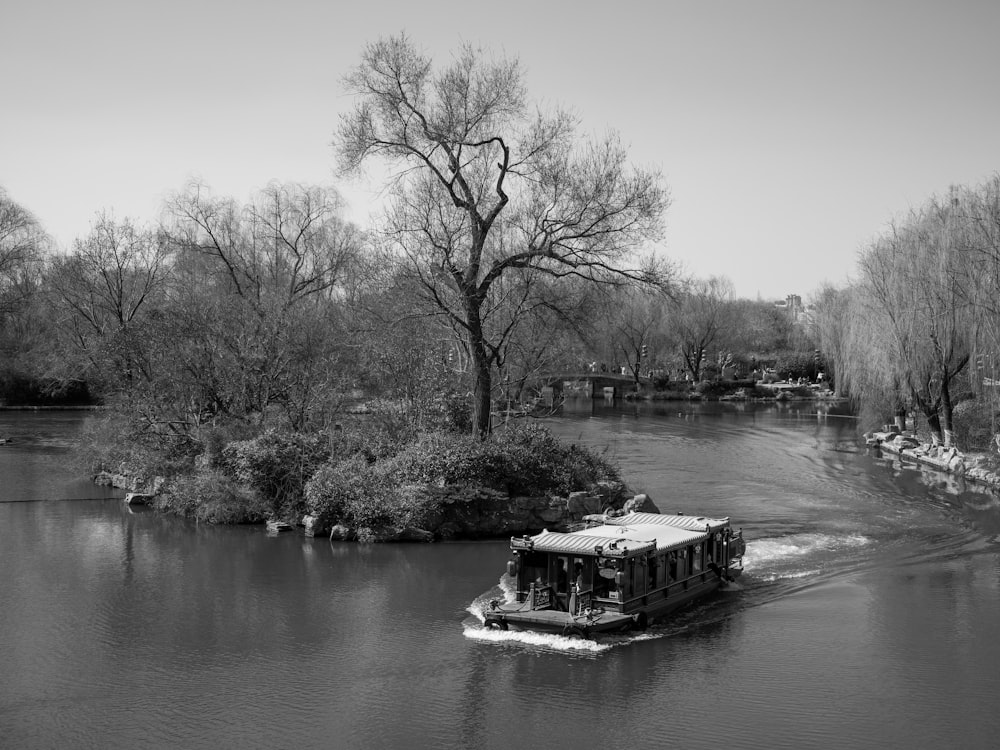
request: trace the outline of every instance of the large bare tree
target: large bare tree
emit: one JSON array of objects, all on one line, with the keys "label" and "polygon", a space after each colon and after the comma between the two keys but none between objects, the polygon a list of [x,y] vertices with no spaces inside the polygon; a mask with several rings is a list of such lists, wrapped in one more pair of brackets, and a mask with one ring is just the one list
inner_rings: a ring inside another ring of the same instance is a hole
[{"label": "large bare tree", "polygon": [[0,187],[0,314],[10,312],[32,287],[32,282],[36,281],[42,253],[48,243],[48,238],[33,215],[9,197],[5,190]]},{"label": "large bare tree", "polygon": [[342,173],[356,172],[373,161],[389,169],[391,202],[383,229],[396,260],[406,266],[419,285],[423,302],[434,306],[462,331],[470,356],[474,384],[473,407],[475,433],[484,437],[489,433],[493,369],[501,355],[504,323],[495,331],[487,311],[500,308],[492,300],[501,279],[523,272],[606,281],[644,275],[626,266],[632,253],[660,234],[668,196],[657,171],[632,168],[618,136],[611,134],[599,139],[580,138],[575,117],[560,109],[546,114],[529,102],[520,65],[468,46],[458,51],[447,66],[437,70],[404,34],[370,43],[346,82],[358,104],[341,119],[335,141]]}]

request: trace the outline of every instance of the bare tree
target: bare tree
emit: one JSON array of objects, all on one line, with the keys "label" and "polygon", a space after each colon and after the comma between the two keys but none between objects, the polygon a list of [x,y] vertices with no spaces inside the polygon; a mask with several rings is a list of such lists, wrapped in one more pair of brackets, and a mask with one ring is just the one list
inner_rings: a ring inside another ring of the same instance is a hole
[{"label": "bare tree", "polygon": [[[100,214],[88,235],[83,240],[77,240],[71,254],[54,259],[50,275],[50,283],[56,297],[66,351],[77,353],[76,368],[95,368],[108,383],[129,383],[150,376],[141,329],[163,289],[167,272],[167,250],[162,238],[149,229],[138,227],[129,219],[118,220],[107,214]],[[81,373],[62,373],[71,377]]]},{"label": "bare tree", "polygon": [[33,215],[10,198],[4,189],[0,188],[0,314],[9,312],[26,297],[37,277],[43,251],[48,244],[48,238]]},{"label": "bare tree", "polygon": [[335,401],[342,374],[338,354],[344,340],[342,321],[338,313],[361,248],[362,238],[356,227],[341,218],[342,201],[336,192],[328,188],[272,183],[244,205],[230,198],[214,197],[205,186],[194,182],[167,202],[168,234],[177,253],[171,299],[178,345],[174,347],[174,382],[187,384],[176,393],[179,400],[185,391],[196,396],[190,419],[201,413],[266,419],[268,406],[280,406],[288,422],[296,429],[312,421],[320,421]]},{"label": "bare tree", "polygon": [[699,381],[710,348],[717,346],[721,338],[731,326],[732,320],[734,290],[731,281],[723,277],[712,277],[707,279],[693,280],[679,296],[672,319],[677,347],[686,368],[695,382]]},{"label": "bare tree", "polygon": [[562,110],[547,115],[529,106],[521,69],[516,61],[492,58],[471,46],[460,49],[451,64],[437,71],[404,35],[371,43],[363,52],[361,63],[345,82],[359,100],[355,109],[341,118],[336,143],[341,170],[346,173],[357,171],[371,160],[381,160],[395,172],[389,188],[393,199],[384,229],[398,251],[398,257],[421,286],[424,302],[435,306],[462,330],[472,360],[474,431],[484,437],[490,430],[492,371],[501,354],[488,315],[499,280],[513,273],[530,270],[557,278],[571,276],[601,281],[643,275],[620,265],[634,251],[659,235],[668,197],[657,172],[629,168],[625,149],[614,134],[593,142],[578,138],[575,119]]}]

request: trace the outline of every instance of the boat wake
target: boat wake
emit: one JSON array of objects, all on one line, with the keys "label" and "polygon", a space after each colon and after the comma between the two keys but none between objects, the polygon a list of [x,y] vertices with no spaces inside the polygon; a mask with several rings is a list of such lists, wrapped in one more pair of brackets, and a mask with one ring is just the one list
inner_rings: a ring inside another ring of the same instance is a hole
[{"label": "boat wake", "polygon": [[579,638],[572,638],[559,635],[530,631],[504,631],[486,628],[480,625],[465,625],[463,635],[472,640],[495,643],[513,643],[557,651],[587,653],[599,653],[609,650],[619,644],[614,643],[609,640],[591,640]]},{"label": "boat wake", "polygon": [[513,582],[505,573],[493,588],[477,597],[466,608],[471,616],[463,621],[463,635],[471,640],[501,644],[516,644],[548,650],[584,654],[598,654],[634,642],[665,637],[666,633],[653,630],[642,633],[603,635],[590,639],[563,636],[558,634],[532,631],[522,631],[487,629],[485,625],[485,612],[489,609],[491,601],[498,600],[509,604],[516,600]]},{"label": "boat wake", "polygon": [[[750,544],[744,557],[745,574],[759,581],[771,582],[782,579],[792,579],[813,576],[842,560],[845,552],[854,553],[873,544],[873,539],[861,534],[838,535],[817,533],[802,533],[784,537],[756,539]],[[808,567],[802,567],[803,562],[808,562]]]}]

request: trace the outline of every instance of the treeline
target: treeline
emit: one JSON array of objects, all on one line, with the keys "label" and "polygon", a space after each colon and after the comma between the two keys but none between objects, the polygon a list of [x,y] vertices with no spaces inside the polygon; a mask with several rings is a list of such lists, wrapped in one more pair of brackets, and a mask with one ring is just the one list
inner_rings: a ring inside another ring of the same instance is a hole
[{"label": "treeline", "polygon": [[[0,249],[3,363],[0,384],[9,403],[99,400],[128,417],[132,431],[188,442],[208,423],[239,422],[254,430],[277,428],[301,431],[324,429],[337,422],[360,395],[409,421],[415,430],[449,425],[471,430],[471,360],[468,344],[452,321],[428,302],[404,267],[392,262],[374,239],[343,219],[341,198],[330,188],[272,184],[244,203],[213,195],[204,184],[193,183],[170,198],[155,226],[99,213],[89,231],[65,254],[53,252],[41,226],[6,194],[0,196],[5,214],[18,217],[19,225],[6,231]],[[581,372],[589,367],[624,368],[636,378],[716,378],[724,367],[778,366],[784,376],[815,375],[814,342],[807,327],[774,303],[735,298],[730,281],[685,279],[673,268],[658,285],[629,280],[602,286],[576,279],[509,284],[505,294],[516,298],[505,308],[502,297],[490,311],[500,344],[491,398],[495,407],[531,395],[525,388],[539,372]]]},{"label": "treeline", "polygon": [[817,334],[824,351],[834,360],[840,381],[873,420],[903,419],[912,412],[936,443],[982,450],[997,439],[1000,372],[1000,176],[995,176],[980,186],[955,186],[942,196],[934,196],[873,239],[860,253],[855,281],[843,288],[824,288],[817,298]]},{"label": "treeline", "polygon": [[[8,387],[5,398],[64,398],[83,393],[105,405],[108,417],[88,438],[94,467],[141,476],[193,477],[197,509],[175,491],[179,512],[230,520],[302,510],[301,497],[312,476],[369,476],[318,494],[337,508],[369,508],[392,501],[389,516],[406,518],[405,508],[377,477],[411,450],[444,451],[448,456],[495,455],[427,436],[459,433],[472,443],[489,442],[493,411],[525,396],[527,383],[540,372],[577,372],[600,363],[644,377],[704,379],[730,368],[784,363],[787,375],[804,376],[821,366],[807,331],[772,303],[737,300],[727,279],[687,279],[673,262],[646,253],[661,234],[670,194],[658,171],[632,164],[618,135],[583,136],[572,113],[529,99],[519,62],[465,46],[438,68],[404,35],[369,44],[344,80],[356,100],[335,131],[336,161],[343,175],[375,165],[386,175],[384,212],[364,231],[344,220],[341,199],[332,187],[271,183],[246,200],[214,195],[206,184],[192,183],[168,198],[156,222],[101,214],[67,252],[54,252],[40,224],[11,197],[0,193],[0,383],[31,383],[31,389]],[[559,466],[545,466],[562,490],[573,490],[600,463],[567,451]],[[489,481],[510,485],[527,470],[522,463],[487,459],[509,467]],[[521,443],[548,445],[546,438],[527,434]],[[366,414],[359,423],[351,415],[363,401]],[[452,465],[441,477],[467,475]],[[509,440],[501,453],[517,454]]]}]

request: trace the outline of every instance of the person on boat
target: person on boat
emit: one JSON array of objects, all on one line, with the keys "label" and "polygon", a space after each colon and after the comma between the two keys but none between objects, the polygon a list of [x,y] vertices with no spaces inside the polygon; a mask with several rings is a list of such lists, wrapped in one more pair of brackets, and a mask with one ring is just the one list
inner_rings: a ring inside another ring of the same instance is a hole
[{"label": "person on boat", "polygon": [[559,558],[557,572],[557,593],[563,594],[567,592],[567,577],[566,562],[564,558]]},{"label": "person on boat", "polygon": [[574,581],[570,591],[569,604],[569,613],[576,615],[578,606],[577,603],[579,594],[583,589],[583,564],[579,561],[574,564]]}]

